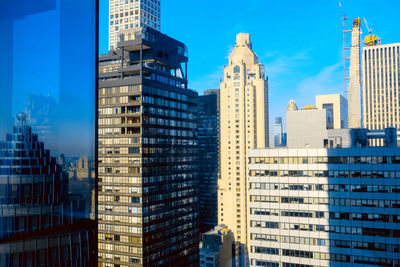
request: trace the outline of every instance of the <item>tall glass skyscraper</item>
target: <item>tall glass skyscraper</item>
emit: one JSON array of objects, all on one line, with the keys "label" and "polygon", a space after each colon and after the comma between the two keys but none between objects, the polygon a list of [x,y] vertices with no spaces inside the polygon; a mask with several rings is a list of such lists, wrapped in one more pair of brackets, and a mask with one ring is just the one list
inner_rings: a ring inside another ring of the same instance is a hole
[{"label": "tall glass skyscraper", "polygon": [[141,31],[137,32],[118,43],[118,48],[100,57],[99,82],[99,128],[98,132],[99,154],[98,220],[99,234],[99,266],[109,267],[126,266],[196,266],[198,262],[199,239],[196,182],[195,150],[197,143],[194,113],[195,100],[197,93],[187,88],[187,49],[185,45],[149,27],[143,27]]},{"label": "tall glass skyscraper", "polygon": [[[400,145],[400,56],[400,43],[387,44],[383,45],[379,43],[368,43],[363,49],[363,53],[362,57],[363,61],[363,121],[364,127],[372,130],[383,129],[386,127],[397,127],[398,144]],[[382,140],[375,140],[372,144],[377,145],[382,144]],[[370,35],[366,37],[367,41]]]},{"label": "tall glass skyscraper", "polygon": [[206,90],[203,96],[199,96],[197,100],[197,109],[195,117],[196,118],[198,134],[198,144],[197,149],[198,157],[197,161],[198,171],[199,214],[200,224],[200,233],[204,233],[214,228],[218,222],[218,216],[217,212],[218,204],[218,184],[219,162],[219,89],[212,90]]},{"label": "tall glass skyscraper", "polygon": [[[84,207],[90,204],[90,196],[77,194],[71,186],[68,174],[73,162],[84,156],[93,159],[95,155],[95,102],[97,67],[97,1],[59,0],[17,1],[0,1],[0,30],[2,38],[0,44],[0,244],[0,266],[95,266],[97,261],[97,239],[96,224],[94,220],[89,220],[89,214]],[[86,183],[93,186],[93,179]],[[56,164],[56,158],[60,158],[60,164]]]}]

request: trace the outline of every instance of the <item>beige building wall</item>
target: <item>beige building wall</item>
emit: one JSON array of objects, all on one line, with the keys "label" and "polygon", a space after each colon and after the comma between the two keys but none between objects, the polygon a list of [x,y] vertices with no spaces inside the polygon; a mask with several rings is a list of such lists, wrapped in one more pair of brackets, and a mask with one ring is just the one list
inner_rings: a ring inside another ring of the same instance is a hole
[{"label": "beige building wall", "polygon": [[400,43],[369,46],[363,48],[363,121],[365,127],[372,130],[379,129],[383,129],[389,127],[396,127],[398,131],[398,142],[400,146],[400,56]]},{"label": "beige building wall", "polygon": [[318,109],[322,109],[324,108],[324,104],[332,104],[333,106],[333,129],[349,128],[348,127],[348,104],[347,99],[342,96],[339,94],[332,94],[330,95],[317,95],[316,98],[316,108]]},{"label": "beige building wall", "polygon": [[361,128],[361,62],[360,57],[361,53],[360,38],[361,31],[360,26],[360,18],[358,18],[353,20],[352,37],[351,43],[352,43],[351,49],[350,62],[350,67],[349,74],[350,78],[348,90],[349,104],[349,112],[348,114],[349,128]]},{"label": "beige building wall", "polygon": [[220,85],[220,117],[220,129],[221,133],[220,148],[221,174],[218,183],[218,223],[227,225],[233,232],[236,241],[246,245],[248,217],[247,197],[247,154],[249,149],[268,147],[268,127],[269,123],[268,108],[268,82],[265,78],[264,65],[260,64],[257,56],[252,49],[249,34],[239,33],[236,39],[235,47],[229,58],[229,65],[224,68],[224,78]]},{"label": "beige building wall", "polygon": [[303,110],[288,111],[286,112],[287,130],[287,147],[294,148],[316,148],[323,147],[323,139],[327,137],[326,120],[326,110],[320,109],[307,109]]}]

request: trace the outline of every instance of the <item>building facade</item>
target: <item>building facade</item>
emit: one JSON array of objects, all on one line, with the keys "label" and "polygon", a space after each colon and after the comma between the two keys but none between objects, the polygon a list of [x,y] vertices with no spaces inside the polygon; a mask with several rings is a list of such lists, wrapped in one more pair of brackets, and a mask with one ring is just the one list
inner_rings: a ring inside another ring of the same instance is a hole
[{"label": "building facade", "polygon": [[251,262],[252,266],[380,266],[398,266],[400,262],[400,201],[398,195],[400,191],[400,147],[365,147],[364,148],[304,149],[266,149],[252,150],[249,155],[250,187],[250,230]]},{"label": "building facade", "polygon": [[323,109],[318,109],[313,106],[309,106],[300,110],[292,108],[294,101],[290,101],[286,114],[287,128],[287,143],[288,147],[297,148],[301,147],[305,147],[314,148],[322,146],[322,140],[321,136],[326,136],[327,126],[327,110]]},{"label": "building facade", "polygon": [[288,106],[286,114],[287,126],[287,145],[291,148],[315,148],[326,147],[327,144],[324,144],[324,139],[328,138],[330,130],[338,130],[347,128],[347,100],[339,94],[333,95],[316,95],[316,106],[309,105],[299,110],[294,100],[290,100]]},{"label": "building facade", "polygon": [[200,244],[200,267],[230,267],[234,266],[234,260],[233,253],[235,244],[234,243],[234,237],[232,231],[228,229],[225,225],[218,225],[213,229],[207,232],[202,235],[202,241]]},{"label": "building facade", "polygon": [[[378,43],[373,43],[372,45],[368,45],[363,48],[363,117],[364,127],[372,130],[381,129],[388,127],[396,127],[398,130],[398,141],[400,145],[400,51],[400,43],[381,45]],[[373,144],[380,145],[379,141]]]},{"label": "building facade", "polygon": [[247,153],[250,148],[268,146],[269,137],[268,92],[268,81],[265,76],[264,64],[259,63],[258,58],[252,48],[249,34],[241,33],[237,35],[234,49],[229,58],[229,65],[225,66],[224,73],[224,78],[220,86],[220,137],[220,160],[221,164],[220,171],[220,179],[218,183],[218,223],[227,225],[233,232],[236,242],[243,244],[240,254],[245,256],[247,221],[247,171]]},{"label": "building facade", "polygon": [[197,124],[197,130],[198,144],[197,148],[198,158],[198,171],[199,205],[199,220],[200,232],[203,233],[212,229],[218,224],[218,216],[217,212],[218,208],[218,201],[217,197],[218,191],[219,155],[219,90],[206,90],[203,96],[197,97],[197,107],[195,117]]},{"label": "building facade", "polygon": [[0,266],[91,266],[96,264],[96,258],[95,225],[94,221],[86,220],[84,216],[85,204],[81,196],[68,194],[68,176],[50,155],[50,151],[44,148],[44,143],[38,141],[38,135],[33,133],[31,127],[26,124],[26,117],[25,113],[20,113],[16,124],[13,128],[12,133],[7,134],[6,140],[0,142]]},{"label": "building facade", "polygon": [[159,31],[161,26],[160,18],[161,9],[160,0],[109,0],[109,49],[112,50],[117,48],[117,44],[120,40],[120,35],[134,35],[135,31],[140,31],[141,27],[145,26],[153,28]]},{"label": "building facade", "polygon": [[144,27],[141,31],[121,43],[118,49],[100,57],[99,92],[99,128],[98,132],[99,150],[98,215],[99,225],[99,266],[109,267],[136,266],[196,266],[198,262],[199,239],[197,182],[195,148],[197,147],[196,124],[194,118],[195,100],[197,93],[187,88],[187,50],[185,45],[149,27]]},{"label": "building facade", "polygon": [[284,132],[283,123],[282,117],[277,117],[275,118],[274,131],[274,147],[282,147],[286,146],[286,133]]}]

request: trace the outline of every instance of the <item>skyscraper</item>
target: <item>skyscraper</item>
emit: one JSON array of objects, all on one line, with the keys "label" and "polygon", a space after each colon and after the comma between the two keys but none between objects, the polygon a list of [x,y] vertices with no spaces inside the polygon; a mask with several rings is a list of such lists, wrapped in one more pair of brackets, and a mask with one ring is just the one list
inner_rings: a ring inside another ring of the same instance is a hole
[{"label": "skyscraper", "polygon": [[220,137],[220,149],[221,175],[218,185],[218,223],[227,225],[233,232],[236,241],[242,244],[240,252],[244,257],[245,253],[247,218],[247,177],[246,170],[248,149],[256,147],[268,147],[268,81],[265,76],[264,64],[259,63],[258,58],[252,48],[249,34],[239,33],[236,38],[235,47],[229,58],[229,63],[224,70],[224,78],[220,86]]},{"label": "skyscraper", "polygon": [[[82,196],[70,193],[68,176],[62,166],[56,163],[56,158],[62,153],[70,157],[94,154],[94,130],[95,114],[94,110],[98,51],[96,43],[97,32],[95,27],[98,23],[96,10],[98,1],[58,0],[33,1],[23,0],[17,2],[13,1],[0,1],[0,30],[2,37],[0,47],[0,90],[2,94],[0,103],[0,266],[95,266],[97,262],[97,225],[95,221],[86,220],[84,216],[84,202]],[[62,133],[77,133],[78,138],[69,138],[70,134],[58,139],[57,126],[62,122]],[[26,111],[26,115],[19,114],[17,123],[12,127],[13,118],[20,111]],[[32,95],[53,95],[56,100],[46,97],[37,97]],[[67,101],[62,101],[66,92],[72,96]],[[79,64],[75,64],[78,50],[80,54]],[[79,117],[73,117],[74,113],[79,113]]]},{"label": "skyscraper", "polygon": [[348,99],[349,97],[348,106],[349,106],[348,113],[348,120],[349,128],[361,128],[361,64],[361,44],[360,40],[361,32],[361,23],[360,18],[353,19],[352,32],[351,43],[350,66],[349,75],[350,79],[348,87]]},{"label": "skyscraper", "polygon": [[195,117],[197,124],[197,131],[198,143],[197,150],[198,156],[197,160],[198,164],[199,217],[200,227],[200,232],[203,233],[210,230],[217,225],[218,219],[217,211],[218,207],[217,191],[218,185],[219,157],[219,89],[215,90],[209,90],[205,91],[203,96],[199,96],[196,101],[197,103],[197,107]]},{"label": "skyscraper", "polygon": [[160,19],[160,10],[161,12],[160,0],[109,0],[109,49],[112,50],[117,48],[117,44],[120,40],[120,35],[134,35],[135,32],[140,30],[144,25],[160,31],[161,24]]},{"label": "skyscraper", "polygon": [[[377,129],[383,129],[387,127],[396,127],[398,130],[398,141],[400,145],[400,51],[400,43],[382,45],[377,42],[367,42],[371,36],[367,36],[366,41],[366,45],[363,49],[363,115],[364,127],[372,130]],[[373,141],[378,145],[382,141]]]},{"label": "skyscraper", "polygon": [[99,266],[194,266],[198,264],[199,237],[198,222],[195,150],[197,146],[196,125],[194,118],[196,92],[188,89],[186,66],[188,59],[185,45],[149,27],[143,27],[141,31],[137,32],[127,40],[119,43],[120,47],[100,57],[99,82],[99,127],[98,131],[99,155],[98,219],[99,223]]},{"label": "skyscraper", "polygon": [[200,245],[200,267],[232,267],[233,265],[232,249],[234,245],[234,239],[232,231],[224,225],[218,225],[213,229],[202,234],[202,241]]}]

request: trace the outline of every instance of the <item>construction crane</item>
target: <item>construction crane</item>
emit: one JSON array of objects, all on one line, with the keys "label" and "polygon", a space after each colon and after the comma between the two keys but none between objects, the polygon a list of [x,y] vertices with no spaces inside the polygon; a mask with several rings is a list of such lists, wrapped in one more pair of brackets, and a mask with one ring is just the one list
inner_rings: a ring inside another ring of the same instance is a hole
[{"label": "construction crane", "polygon": [[369,28],[367,21],[364,17],[363,19],[365,24],[370,35],[371,35],[373,31],[372,28]]},{"label": "construction crane", "polygon": [[367,21],[364,17],[363,19],[369,33],[369,35],[365,37],[364,42],[364,43],[366,46],[370,46],[377,45],[380,41],[377,36],[372,34],[373,31],[372,28],[369,28]]}]

